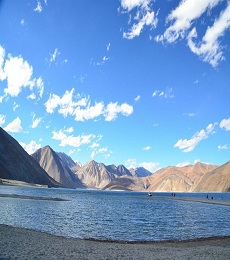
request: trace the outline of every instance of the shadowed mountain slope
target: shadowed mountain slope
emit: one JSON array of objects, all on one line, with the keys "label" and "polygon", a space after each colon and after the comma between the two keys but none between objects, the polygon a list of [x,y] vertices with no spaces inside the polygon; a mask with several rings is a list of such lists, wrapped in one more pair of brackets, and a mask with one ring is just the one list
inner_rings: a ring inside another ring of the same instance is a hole
[{"label": "shadowed mountain slope", "polygon": [[32,158],[21,146],[16,140],[0,127],[0,178],[22,181],[35,184],[39,184],[51,186],[56,187],[61,186],[44,171],[37,162],[37,161]]}]

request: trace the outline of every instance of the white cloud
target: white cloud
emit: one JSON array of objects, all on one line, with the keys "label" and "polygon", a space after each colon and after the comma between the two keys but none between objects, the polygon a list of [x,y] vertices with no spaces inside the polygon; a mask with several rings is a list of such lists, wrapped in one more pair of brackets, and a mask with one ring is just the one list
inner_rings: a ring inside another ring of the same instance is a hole
[{"label": "white cloud", "polygon": [[106,61],[110,59],[106,56],[104,56],[103,59],[103,61]]},{"label": "white cloud", "polygon": [[191,164],[190,163],[189,161],[184,161],[186,162],[181,162],[176,165],[176,167],[183,167]]},{"label": "white cloud", "polygon": [[[196,22],[205,12],[209,12],[211,10],[220,3],[223,1],[221,0],[182,0],[179,5],[169,14],[166,20],[167,23],[170,24],[163,34],[155,37],[156,42],[164,42],[173,43],[181,39],[186,39],[189,47],[191,51],[200,57],[203,61],[211,64],[211,66],[216,67],[220,61],[224,59],[223,50],[219,39],[223,36],[230,26],[230,2],[227,0],[227,7],[220,13],[219,18],[215,20],[212,26],[208,26],[204,35],[201,40],[198,39],[198,35],[196,27],[191,28]],[[193,42],[196,38],[197,43]]]},{"label": "white cloud", "polygon": [[1,114],[0,115],[0,126],[4,125],[6,116]]},{"label": "white cloud", "polygon": [[37,1],[37,5],[35,9],[33,10],[36,12],[41,13],[42,11],[42,7],[40,1]]},{"label": "white cloud", "polygon": [[18,117],[15,119],[4,128],[5,131],[10,132],[18,133],[22,131],[21,121],[19,117]]},{"label": "white cloud", "polygon": [[94,106],[90,106],[90,101],[87,106],[87,107],[82,109],[80,106],[76,107],[73,114],[75,115],[75,120],[78,121],[83,121],[93,119],[103,114],[104,104],[103,102],[95,103],[95,105]]},{"label": "white cloud", "polygon": [[210,63],[213,67],[216,67],[220,61],[224,59],[222,48],[219,41],[219,38],[223,36],[226,30],[230,29],[230,2],[228,2],[228,5],[226,9],[221,13],[219,18],[215,21],[212,27],[208,27],[204,36],[203,37],[201,42],[197,44],[195,44],[193,40],[198,37],[197,33],[196,28],[192,28],[194,29],[189,33],[188,38],[188,46],[190,47],[191,51],[200,56],[203,61],[206,62]]},{"label": "white cloud", "polygon": [[95,151],[92,151],[91,156],[92,160],[94,158],[96,154]]},{"label": "white cloud", "polygon": [[136,21],[137,19],[137,23],[133,24],[129,32],[124,32],[122,37],[130,40],[134,38],[139,36],[141,33],[145,25],[146,26],[151,26],[151,28],[156,28],[158,21],[159,20],[155,17],[155,13],[153,10],[152,12],[146,11],[146,12],[141,18],[139,17],[140,13],[139,12],[135,19]]},{"label": "white cloud", "polygon": [[17,111],[15,110],[20,106],[15,102],[14,101],[13,107],[13,111]]},{"label": "white cloud", "polygon": [[33,71],[32,67],[28,64],[28,62],[23,60],[22,57],[10,57],[5,63],[4,71],[6,78],[7,76],[8,87],[4,89],[4,92],[12,96],[18,96],[18,95],[21,91],[22,87],[31,87],[32,85],[31,79]]},{"label": "white cloud", "polygon": [[186,35],[187,30],[192,26],[194,20],[198,18],[208,9],[210,9],[217,5],[221,0],[182,0],[179,5],[179,6],[170,13],[167,18],[167,23],[171,23],[171,24],[166,30],[163,35],[160,35],[156,37],[157,42],[158,41],[162,41],[166,40],[167,42],[172,43],[176,41],[180,38],[184,38]]},{"label": "white cloud", "polygon": [[108,43],[106,49],[108,52],[110,49],[110,47],[111,45],[112,44]]},{"label": "white cloud", "polygon": [[50,94],[50,96],[47,102],[45,103],[46,111],[51,114],[55,112],[53,111],[58,107],[60,107],[58,112],[64,116],[65,117],[69,114],[73,114],[75,106],[78,104],[74,102],[73,103],[73,98],[74,88],[70,91],[66,91],[64,95],[60,98],[60,97],[54,94]]},{"label": "white cloud", "polygon": [[140,99],[140,95],[139,95],[133,100],[136,102],[138,102]]},{"label": "white cloud", "polygon": [[68,146],[76,147],[80,147],[81,145],[88,144],[95,138],[95,135],[91,134],[87,135],[83,134],[78,136],[68,135],[65,133],[69,131],[64,130],[60,130],[58,131],[53,131],[52,134],[53,134],[52,139],[61,141],[59,145],[63,147]]},{"label": "white cloud", "polygon": [[147,147],[143,147],[143,150],[147,151],[151,149],[151,146],[145,146]]},{"label": "white cloud", "polygon": [[44,84],[41,78],[32,78],[33,73],[33,69],[31,65],[20,56],[13,57],[10,53],[8,56],[5,60],[5,52],[4,48],[0,45],[0,80],[2,81],[7,80],[7,86],[4,90],[5,96],[2,97],[2,98],[7,96],[8,95],[15,97],[19,95],[19,94],[22,90],[22,88],[29,88],[31,91],[36,87],[38,91],[40,98],[42,97],[44,89]]},{"label": "white cloud", "polygon": [[41,144],[37,144],[36,142],[32,140],[29,144],[26,144],[22,142],[19,142],[19,143],[27,153],[31,155],[32,154],[36,151],[41,148]]},{"label": "white cloud", "polygon": [[152,172],[154,172],[154,169],[159,166],[159,163],[155,162],[141,162],[139,166],[143,167],[149,171]]},{"label": "white cloud", "polygon": [[134,9],[137,9],[135,17],[132,19],[132,17],[130,14],[128,24],[131,24],[132,20],[133,20],[134,20],[134,22],[131,28],[128,32],[124,32],[123,34],[123,38],[130,39],[132,39],[140,35],[143,30],[145,26],[149,26],[151,28],[149,29],[156,28],[158,22],[157,15],[151,8],[150,6],[152,1],[150,0],[121,0],[121,12],[127,12],[127,13]]},{"label": "white cloud", "polygon": [[136,159],[128,159],[125,163],[125,164],[128,169],[132,168],[134,169],[138,167],[143,167],[149,171],[152,172],[154,172],[154,169],[159,166],[159,163],[157,162],[147,162],[137,163]]},{"label": "white cloud", "polygon": [[125,116],[128,116],[132,114],[133,112],[133,107],[127,104],[128,103],[121,104],[123,105],[118,105],[117,102],[115,103],[109,103],[106,108],[105,111],[104,115],[105,117],[105,121],[112,121],[116,119],[118,114],[120,113]]},{"label": "white cloud", "polygon": [[226,150],[230,148],[229,147],[226,143],[225,145],[218,145],[218,151],[222,150]]},{"label": "white cloud", "polygon": [[33,117],[31,128],[36,128],[39,124],[41,122],[42,118],[35,118],[35,114]]},{"label": "white cloud", "polygon": [[90,97],[82,97],[81,95],[73,96],[74,88],[70,91],[66,91],[64,95],[60,97],[54,94],[51,94],[48,100],[45,104],[46,110],[49,113],[54,113],[55,109],[59,107],[58,113],[63,115],[65,117],[69,115],[74,116],[76,121],[83,121],[87,120],[94,119],[102,115],[104,116],[106,121],[111,121],[115,119],[119,113],[125,116],[131,115],[133,111],[133,107],[125,103],[118,105],[116,101],[116,103],[110,103],[105,107],[104,102],[96,102],[91,106]]},{"label": "white cloud", "polygon": [[125,161],[125,164],[128,169],[133,168],[133,169],[137,168],[137,163],[136,159],[129,159]]},{"label": "white cloud", "polygon": [[160,91],[159,90],[155,90],[152,95],[153,97],[157,96]]},{"label": "white cloud", "polygon": [[50,63],[55,62],[57,58],[60,54],[60,51],[59,53],[58,48],[55,48],[54,52],[51,54],[49,55],[51,56],[50,59]]},{"label": "white cloud", "polygon": [[183,113],[183,115],[190,117],[196,117],[196,114],[194,113]]},{"label": "white cloud", "polygon": [[70,133],[72,133],[74,131],[73,127],[68,127],[70,128],[65,129],[65,132]]},{"label": "white cloud", "polygon": [[190,152],[203,140],[208,138],[210,134],[214,134],[215,132],[214,128],[215,128],[216,123],[214,124],[209,124],[204,131],[204,129],[203,129],[198,132],[190,139],[182,139],[178,140],[174,147],[178,147],[180,149],[184,151],[182,152]]},{"label": "white cloud", "polygon": [[93,142],[91,146],[89,147],[92,149],[96,148],[100,146],[101,145],[96,142]]},{"label": "white cloud", "polygon": [[121,1],[121,6],[124,10],[125,11],[129,12],[133,9],[139,7],[143,9],[148,9],[151,2],[151,0],[121,0],[120,3]]},{"label": "white cloud", "polygon": [[[94,149],[91,153],[91,157],[92,159],[97,155],[99,154],[106,158],[106,159],[109,158],[112,152],[113,151],[109,151],[107,147],[102,147],[97,149],[98,146],[96,146],[92,149]],[[94,146],[92,145],[89,147],[91,148]]]},{"label": "white cloud", "polygon": [[72,151],[71,149],[68,153],[68,156],[70,156],[76,152],[76,150],[74,148]]},{"label": "white cloud", "polygon": [[33,93],[32,93],[26,98],[29,99],[35,100],[36,99],[36,95]]},{"label": "white cloud", "polygon": [[230,116],[228,119],[224,119],[220,122],[219,126],[220,128],[224,128],[226,131],[230,131]]},{"label": "white cloud", "polygon": [[175,97],[173,93],[172,94],[173,90],[172,88],[166,88],[166,89],[165,91],[155,90],[152,95],[152,97],[157,97],[155,96],[164,97],[166,99],[171,99]]}]

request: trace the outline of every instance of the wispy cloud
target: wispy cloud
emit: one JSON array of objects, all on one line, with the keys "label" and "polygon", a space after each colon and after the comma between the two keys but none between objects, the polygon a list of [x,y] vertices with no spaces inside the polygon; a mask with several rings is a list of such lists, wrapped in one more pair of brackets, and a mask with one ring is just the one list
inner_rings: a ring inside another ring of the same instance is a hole
[{"label": "wispy cloud", "polygon": [[14,101],[13,107],[13,111],[17,111],[15,110],[20,106],[15,102]]},{"label": "wispy cloud", "polygon": [[215,132],[215,126],[218,124],[214,123],[216,124],[210,124],[205,128],[207,129],[203,129],[196,133],[195,134],[191,139],[182,139],[178,140],[176,144],[173,146],[180,149],[184,151],[182,152],[189,152],[193,151],[198,144],[203,140],[208,138],[210,134],[214,134]]},{"label": "wispy cloud", "polygon": [[166,90],[164,91],[159,90],[155,90],[152,95],[152,97],[158,97],[156,96],[161,97],[162,97],[166,99],[171,99],[175,97],[173,93],[173,89],[171,88],[166,88]]},{"label": "wispy cloud", "polygon": [[197,114],[193,113],[189,112],[191,113],[183,113],[184,116],[192,117],[196,117],[196,115]]},{"label": "wispy cloud", "polygon": [[42,11],[42,6],[40,1],[37,1],[37,5],[35,9],[33,10],[36,12],[41,13]]},{"label": "wispy cloud", "polygon": [[204,62],[208,62],[209,63],[214,67],[218,65],[221,60],[224,60],[223,49],[223,48],[220,43],[219,38],[224,36],[225,31],[227,31],[230,27],[230,2],[228,2],[228,5],[224,11],[220,14],[219,18],[215,20],[213,25],[212,26],[207,28],[206,32],[201,41],[196,44],[193,40],[198,38],[198,36],[196,28],[193,28],[191,32],[189,33],[188,38],[188,45],[193,53],[197,54]]},{"label": "wispy cloud", "polygon": [[223,150],[228,150],[229,148],[230,147],[226,144],[224,145],[218,145],[218,151]]},{"label": "wispy cloud", "polygon": [[58,49],[59,48],[55,48],[54,52],[50,54],[50,63],[52,63],[56,61],[57,57],[61,54]]},{"label": "wispy cloud", "polygon": [[221,0],[205,0],[201,1],[197,0],[182,0],[178,6],[169,14],[166,20],[166,22],[170,25],[162,35],[158,35],[156,38],[157,41],[166,41],[170,43],[172,43],[176,41],[180,38],[185,38],[187,34],[187,32],[190,28],[192,25],[194,20],[198,18],[208,9],[210,9],[217,5]]},{"label": "wispy cloud", "polygon": [[134,100],[136,102],[138,102],[140,99],[141,98],[139,94]]},{"label": "wispy cloud", "polygon": [[36,128],[39,124],[41,122],[42,118],[34,118],[36,117],[35,113],[33,116],[31,128]]},{"label": "wispy cloud", "polygon": [[[189,47],[191,51],[200,57],[204,62],[209,62],[214,68],[218,65],[220,61],[224,59],[223,51],[223,47],[221,46],[220,39],[230,27],[229,19],[230,17],[230,2],[227,0],[227,7],[220,13],[219,18],[215,20],[212,26],[208,26],[204,35],[201,40],[198,39],[198,35],[196,27],[194,27],[195,21],[201,17],[205,12],[209,12],[211,10],[220,3],[223,1],[221,0],[205,0],[201,1],[197,0],[182,0],[178,6],[169,14],[166,20],[167,24],[170,24],[163,34],[155,37],[156,42],[164,42],[173,43],[181,39],[186,39]],[[197,39],[197,43],[193,42]]]},{"label": "wispy cloud", "polygon": [[151,149],[151,146],[147,146],[143,147],[143,150],[147,151]]},{"label": "wispy cloud", "polygon": [[6,117],[5,115],[0,114],[0,126],[4,125]]},{"label": "wispy cloud", "polygon": [[130,40],[134,38],[139,36],[145,27],[156,28],[158,21],[157,15],[151,8],[151,0],[121,0],[121,5],[120,12],[127,13],[129,13],[131,10],[136,9],[136,13],[134,17],[132,17],[130,13],[129,17],[129,21],[128,24],[132,24],[132,25],[128,32],[124,32],[122,37]]}]

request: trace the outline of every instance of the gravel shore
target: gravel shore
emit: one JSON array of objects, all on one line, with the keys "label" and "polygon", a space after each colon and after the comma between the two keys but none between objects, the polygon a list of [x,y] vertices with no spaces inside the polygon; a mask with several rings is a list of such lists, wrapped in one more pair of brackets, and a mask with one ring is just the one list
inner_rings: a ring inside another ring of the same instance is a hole
[{"label": "gravel shore", "polygon": [[159,259],[206,259],[208,260],[213,259],[230,260],[230,237],[202,239],[189,241],[154,242],[148,243],[133,243],[101,241],[94,241],[77,239],[60,237],[44,233],[26,229],[13,227],[5,225],[0,225],[0,260],[13,259],[95,259]]}]

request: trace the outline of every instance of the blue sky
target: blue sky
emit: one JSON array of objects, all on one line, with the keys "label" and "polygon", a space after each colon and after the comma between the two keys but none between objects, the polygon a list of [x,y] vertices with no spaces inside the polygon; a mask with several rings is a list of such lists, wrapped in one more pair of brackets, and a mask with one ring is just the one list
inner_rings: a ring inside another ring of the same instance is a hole
[{"label": "blue sky", "polygon": [[157,169],[171,165],[181,166],[199,161],[214,164],[222,164],[230,160],[230,109],[229,105],[230,89],[230,2],[226,0],[186,0],[182,1],[120,0],[62,0],[35,0],[7,1],[1,0],[0,5],[0,125],[20,143],[28,153],[32,153],[39,148],[49,144],[55,151],[64,152],[83,164],[92,159],[107,164],[123,164],[127,167],[144,167],[153,172]]}]

